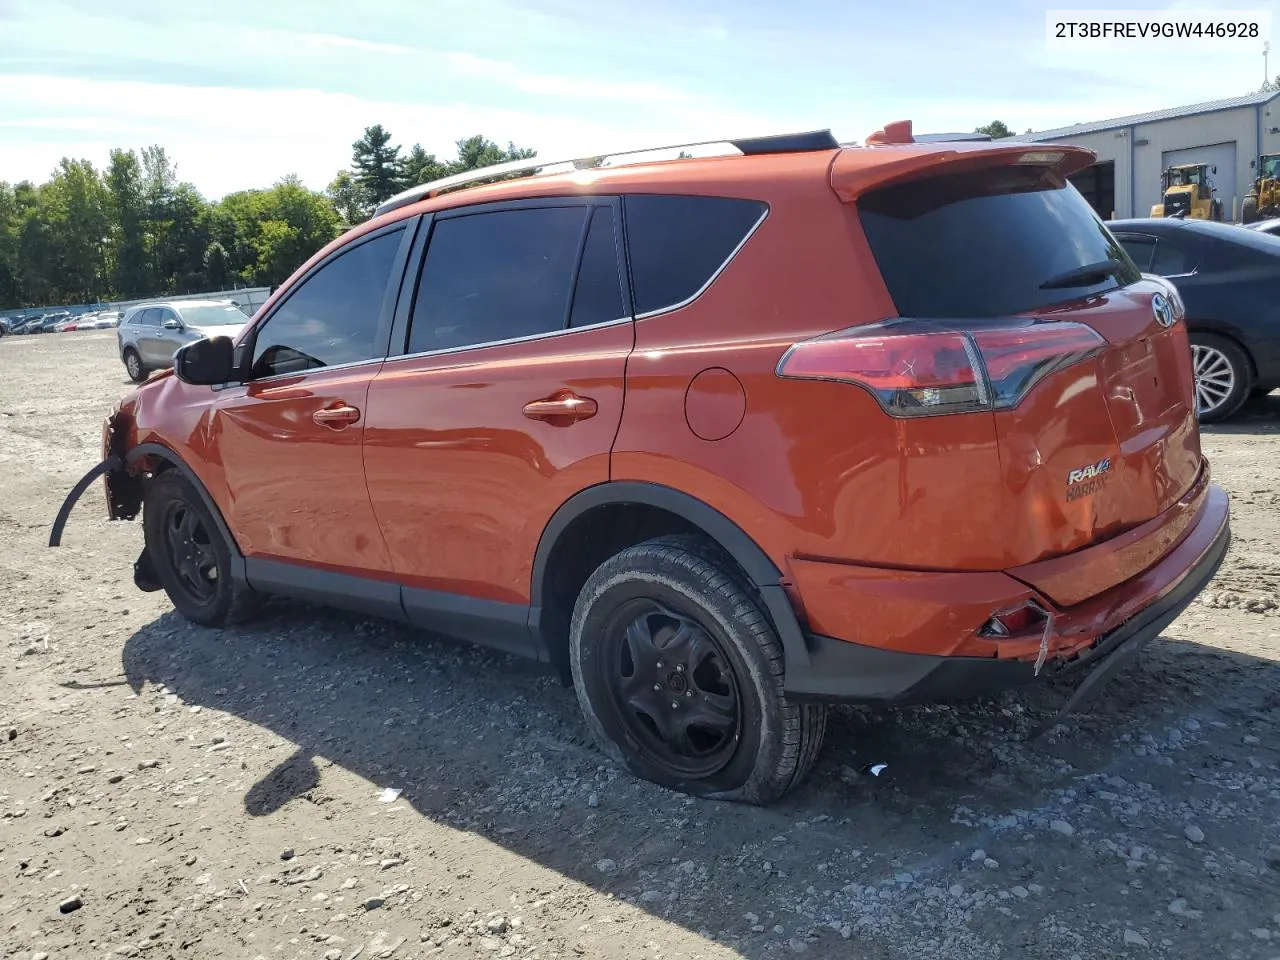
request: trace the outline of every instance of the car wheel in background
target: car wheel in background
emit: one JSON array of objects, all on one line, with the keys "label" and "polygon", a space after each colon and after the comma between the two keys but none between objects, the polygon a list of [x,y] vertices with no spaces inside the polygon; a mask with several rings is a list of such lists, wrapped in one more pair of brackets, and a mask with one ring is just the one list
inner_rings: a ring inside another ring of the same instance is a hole
[{"label": "car wheel in background", "polygon": [[593,736],[604,751],[638,777],[693,795],[762,804],[776,800],[804,777],[816,758],[826,726],[825,705],[789,703],[783,695],[784,648],[753,590],[713,546],[698,538],[672,535],[627,548],[605,562],[589,577],[576,602],[570,629],[570,662],[577,696]]},{"label": "car wheel in background", "polygon": [[140,358],[139,354],[132,348],[126,348],[123,354],[123,361],[128,375],[132,381],[140,383],[146,379],[147,375],[147,371]]},{"label": "car wheel in background", "polygon": [[1232,415],[1249,396],[1252,388],[1252,368],[1248,357],[1240,346],[1228,338],[1208,333],[1193,333],[1190,338],[1196,389],[1197,415],[1201,423],[1218,422]]}]

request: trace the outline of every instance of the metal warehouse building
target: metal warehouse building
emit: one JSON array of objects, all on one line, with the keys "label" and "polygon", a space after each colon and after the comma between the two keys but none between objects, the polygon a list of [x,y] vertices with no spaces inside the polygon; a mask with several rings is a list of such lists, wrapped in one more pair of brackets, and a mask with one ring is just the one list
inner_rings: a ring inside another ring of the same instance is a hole
[{"label": "metal warehouse building", "polygon": [[1042,143],[1051,142],[1083,146],[1097,153],[1098,162],[1070,178],[1103,218],[1145,217],[1161,199],[1161,173],[1168,166],[1189,163],[1207,163],[1218,169],[1209,175],[1227,219],[1238,220],[1240,205],[1254,178],[1258,155],[1280,152],[1280,92],[1261,93],[1075,126],[1035,132],[1009,139]]}]

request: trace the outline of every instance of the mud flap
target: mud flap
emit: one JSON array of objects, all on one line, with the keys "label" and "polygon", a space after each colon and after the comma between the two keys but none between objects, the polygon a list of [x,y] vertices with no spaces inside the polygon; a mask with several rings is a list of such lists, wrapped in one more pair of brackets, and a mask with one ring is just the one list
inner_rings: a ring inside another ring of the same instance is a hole
[{"label": "mud flap", "polygon": [[105,473],[123,467],[123,461],[117,456],[111,456],[90,470],[73,488],[64,501],[56,517],[50,534],[49,547],[60,547],[62,534],[72,509],[91,484]]},{"label": "mud flap", "polygon": [[145,546],[133,566],[134,572],[134,582],[136,587],[143,592],[154,592],[163,588],[158,580],[152,560]]}]

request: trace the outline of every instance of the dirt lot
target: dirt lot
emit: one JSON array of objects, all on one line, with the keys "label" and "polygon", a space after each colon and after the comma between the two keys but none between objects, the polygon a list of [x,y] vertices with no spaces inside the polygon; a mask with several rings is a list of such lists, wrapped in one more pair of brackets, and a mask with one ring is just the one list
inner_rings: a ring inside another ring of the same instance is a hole
[{"label": "dirt lot", "polygon": [[[527,665],[395,626],[280,602],[254,624],[226,632],[193,628],[175,617],[164,595],[136,592],[130,570],[142,540],[138,524],[106,522],[100,487],[85,496],[58,551],[44,545],[62,495],[97,460],[104,410],[128,387],[109,332],[0,339],[0,948],[0,957],[294,958],[459,957],[761,958],[805,954],[839,958],[1280,958],[1280,394],[1253,403],[1233,425],[1206,430],[1205,447],[1233,500],[1235,543],[1216,583],[1093,706],[1043,741],[1022,739],[1066,694],[1050,688],[983,703],[881,713],[837,709],[817,771],[800,791],[768,811],[693,801],[620,775],[587,742],[572,693]],[[879,778],[861,771],[872,761],[888,764]]]}]

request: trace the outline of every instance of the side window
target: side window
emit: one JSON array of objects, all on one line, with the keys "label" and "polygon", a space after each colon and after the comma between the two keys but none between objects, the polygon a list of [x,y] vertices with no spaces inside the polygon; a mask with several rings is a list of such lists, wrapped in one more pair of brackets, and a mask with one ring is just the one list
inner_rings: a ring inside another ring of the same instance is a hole
[{"label": "side window", "polygon": [[140,323],[146,327],[157,327],[161,324],[159,308],[146,308],[141,315]]},{"label": "side window", "polygon": [[717,197],[631,195],[624,199],[627,243],[637,316],[673,307],[687,301],[701,291],[727,262],[768,209],[759,201]]},{"label": "side window", "polygon": [[382,306],[404,229],[399,229],[358,244],[331,260],[301,283],[255,333],[251,374],[252,379],[372,359],[380,353],[376,341]]},{"label": "side window", "polygon": [[625,316],[618,266],[617,247],[615,241],[613,209],[608,207],[596,207],[593,211],[579,268],[570,316],[570,326],[579,327],[617,320]]},{"label": "side window", "polygon": [[409,333],[408,353],[421,353],[503,341],[566,328],[575,268],[590,206],[563,207],[538,207],[462,215],[435,222],[419,279]]},{"label": "side window", "polygon": [[1156,245],[1152,271],[1162,276],[1174,276],[1188,273],[1192,271],[1195,265],[1192,259],[1185,251],[1166,240],[1161,239]]},{"label": "side window", "polygon": [[1150,272],[1152,259],[1155,246],[1155,242],[1148,238],[1125,236],[1117,238],[1119,243],[1142,272]]}]

